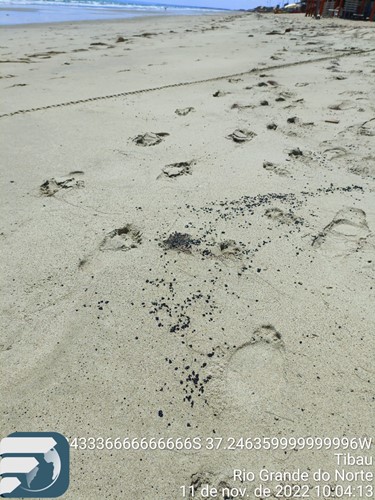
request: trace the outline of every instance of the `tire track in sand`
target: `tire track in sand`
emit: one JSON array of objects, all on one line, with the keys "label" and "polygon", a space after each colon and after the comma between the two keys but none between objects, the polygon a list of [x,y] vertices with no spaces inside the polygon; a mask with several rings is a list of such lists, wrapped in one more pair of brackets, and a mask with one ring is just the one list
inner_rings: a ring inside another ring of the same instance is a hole
[{"label": "tire track in sand", "polygon": [[280,69],[325,61],[333,58],[337,59],[354,55],[364,55],[375,51],[375,49],[371,49],[367,50],[357,50],[346,52],[332,54],[319,58],[276,65],[258,68],[253,68],[244,72],[228,75],[224,75],[206,79],[169,84],[162,86],[123,92],[109,95],[87,98],[59,103],[33,108],[17,110],[9,113],[0,114],[0,118],[11,117],[16,115],[69,106],[87,103],[90,102],[116,98],[146,93],[163,90],[171,88],[195,85],[223,80],[267,71]]}]

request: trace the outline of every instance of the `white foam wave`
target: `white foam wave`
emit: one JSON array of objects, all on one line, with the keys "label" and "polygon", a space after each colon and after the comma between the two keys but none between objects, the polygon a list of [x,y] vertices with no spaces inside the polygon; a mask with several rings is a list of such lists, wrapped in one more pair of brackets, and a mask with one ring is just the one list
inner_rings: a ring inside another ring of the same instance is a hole
[{"label": "white foam wave", "polygon": [[[6,5],[14,6],[18,5],[23,6],[36,6],[51,5],[68,6],[91,7],[115,7],[135,11],[133,10],[146,11],[164,11],[166,6],[160,5],[149,5],[124,2],[113,0],[4,0],[0,0],[0,6],[8,6]],[[193,7],[167,6],[169,11],[206,11],[210,10],[214,11],[216,9],[212,9]]]}]

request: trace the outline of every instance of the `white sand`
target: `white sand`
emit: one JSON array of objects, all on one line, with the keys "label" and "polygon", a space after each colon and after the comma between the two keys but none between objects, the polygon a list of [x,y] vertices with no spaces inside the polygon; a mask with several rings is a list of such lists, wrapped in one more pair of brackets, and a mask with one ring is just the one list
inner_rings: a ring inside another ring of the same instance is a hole
[{"label": "white sand", "polygon": [[[375,52],[352,54],[375,47],[375,24],[289,16],[229,15],[1,28],[0,55],[2,202],[1,262],[4,293],[0,346],[1,378],[1,437],[15,431],[59,431],[70,439],[76,436],[110,437],[305,436],[374,435],[374,416],[375,126]],[[181,484],[233,484],[233,468],[282,470],[336,468],[332,451],[183,451],[71,451],[71,485],[64,499],[176,500],[181,497]],[[258,71],[234,78],[91,101],[95,97],[237,74],[254,69]],[[131,140],[146,132],[167,133],[157,145],[142,148]],[[227,137],[237,129],[254,132],[241,144]],[[40,191],[40,185],[51,178],[49,195]],[[168,242],[180,246],[180,251],[162,245],[172,235]],[[177,162],[193,162],[189,165],[164,168]],[[174,111],[194,107],[183,117]],[[12,113],[42,107],[39,111]],[[128,40],[116,44],[118,35]],[[298,147],[302,155],[289,154]]]}]

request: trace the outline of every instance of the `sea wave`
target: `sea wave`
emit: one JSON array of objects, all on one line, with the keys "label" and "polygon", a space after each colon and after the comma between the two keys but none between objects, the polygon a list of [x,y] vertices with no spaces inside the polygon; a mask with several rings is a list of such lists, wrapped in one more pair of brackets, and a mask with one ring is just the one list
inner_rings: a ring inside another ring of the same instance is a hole
[{"label": "sea wave", "polygon": [[188,7],[168,5],[145,4],[131,3],[119,0],[0,0],[0,6],[13,5],[33,6],[44,5],[76,6],[83,7],[116,7],[129,10],[150,11],[164,11],[166,7],[170,11],[216,11],[220,9],[213,9],[198,7]]}]

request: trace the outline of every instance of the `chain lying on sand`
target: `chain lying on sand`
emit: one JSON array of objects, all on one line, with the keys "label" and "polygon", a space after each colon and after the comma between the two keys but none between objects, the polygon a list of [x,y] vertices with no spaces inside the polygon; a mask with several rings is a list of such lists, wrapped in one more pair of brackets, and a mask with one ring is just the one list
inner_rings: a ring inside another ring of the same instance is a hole
[{"label": "chain lying on sand", "polygon": [[9,117],[16,115],[62,107],[87,103],[89,102],[122,97],[163,90],[171,88],[194,85],[235,78],[247,75],[266,72],[267,71],[280,69],[307,64],[311,64],[328,60],[346,57],[354,55],[362,55],[373,52],[375,51],[375,49],[369,49],[367,50],[355,50],[346,52],[336,53],[319,58],[287,63],[280,65],[266,66],[249,70],[244,72],[228,75],[219,76],[211,78],[199,80],[164,85],[159,87],[154,87],[146,89],[133,90],[104,96],[99,96],[77,100],[43,106],[35,108],[25,109],[3,114],[0,115],[0,118]]}]

